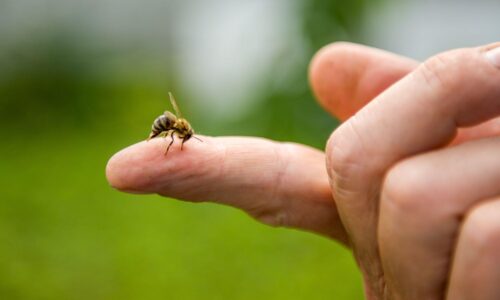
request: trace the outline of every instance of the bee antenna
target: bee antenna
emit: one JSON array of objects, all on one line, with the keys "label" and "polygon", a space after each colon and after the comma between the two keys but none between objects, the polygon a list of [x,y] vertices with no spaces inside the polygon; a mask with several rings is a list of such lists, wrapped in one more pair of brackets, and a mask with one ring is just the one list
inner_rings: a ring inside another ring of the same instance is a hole
[{"label": "bee antenna", "polygon": [[192,137],[200,141],[200,142],[204,142],[204,141],[197,137],[193,135]]},{"label": "bee antenna", "polygon": [[170,92],[168,92],[170,101],[172,106],[173,106],[174,110],[176,113],[177,117],[181,118],[182,116],[182,115],[178,107],[175,99],[172,93]]}]

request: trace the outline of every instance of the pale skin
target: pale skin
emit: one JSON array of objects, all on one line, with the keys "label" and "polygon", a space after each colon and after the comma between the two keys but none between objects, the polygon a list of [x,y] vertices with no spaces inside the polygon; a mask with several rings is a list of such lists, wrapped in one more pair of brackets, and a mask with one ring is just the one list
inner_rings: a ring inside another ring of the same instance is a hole
[{"label": "pale skin", "polygon": [[110,184],[119,190],[135,193],[153,193],[190,201],[210,201],[240,208],[266,224],[302,229],[329,237],[351,248],[364,276],[366,297],[372,299],[500,299],[500,68],[486,59],[486,51],[500,47],[500,43],[442,53],[422,63],[373,48],[345,43],[336,43],[323,48],[313,59],[310,69],[310,82],[317,99],[326,110],[344,122],[329,138],[325,152],[295,143],[280,143],[260,138],[238,137],[202,137],[204,143],[191,139],[181,152],[177,142],[171,149],[167,160],[164,156],[165,140],[159,138],[133,145],[115,154],[109,161],[106,172]]}]

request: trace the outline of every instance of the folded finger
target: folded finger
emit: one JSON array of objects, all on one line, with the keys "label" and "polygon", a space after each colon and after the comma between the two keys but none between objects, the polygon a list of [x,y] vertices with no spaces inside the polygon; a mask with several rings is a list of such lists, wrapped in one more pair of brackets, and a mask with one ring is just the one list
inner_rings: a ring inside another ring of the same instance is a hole
[{"label": "folded finger", "polygon": [[500,195],[500,136],[471,142],[415,156],[398,163],[388,173],[383,187],[380,205],[380,216],[378,234],[382,261],[392,294],[404,299],[438,299],[444,296],[447,274],[449,274],[450,260],[462,220],[469,210],[483,201]]},{"label": "folded finger", "polygon": [[210,137],[202,136],[203,143],[193,139],[186,143],[182,152],[178,143],[173,145],[167,156],[163,155],[169,141],[159,138],[133,145],[115,154],[109,161],[106,172],[108,180],[113,187],[125,191],[137,193],[156,193],[166,196],[192,201],[210,201],[230,205],[241,209],[263,222],[271,225],[292,227],[316,232],[343,241],[345,237],[332,198],[324,163],[324,154],[316,149],[294,143],[281,143],[259,138],[229,137]]},{"label": "folded finger", "polygon": [[500,264],[500,196],[492,199],[487,199],[482,203],[474,207],[466,216],[461,228],[456,249],[453,257],[452,268],[448,290],[447,299],[476,299],[489,300],[500,299],[500,268],[497,268]]}]

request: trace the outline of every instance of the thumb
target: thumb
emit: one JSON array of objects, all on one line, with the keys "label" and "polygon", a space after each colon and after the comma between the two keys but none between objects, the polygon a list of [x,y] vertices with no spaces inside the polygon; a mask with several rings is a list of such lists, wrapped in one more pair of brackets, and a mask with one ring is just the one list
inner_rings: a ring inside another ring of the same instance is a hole
[{"label": "thumb", "polygon": [[309,72],[310,83],[317,99],[326,110],[343,121],[346,120],[379,94],[400,79],[415,69],[419,63],[411,59],[370,47],[343,42],[331,44],[320,50],[311,61]]}]

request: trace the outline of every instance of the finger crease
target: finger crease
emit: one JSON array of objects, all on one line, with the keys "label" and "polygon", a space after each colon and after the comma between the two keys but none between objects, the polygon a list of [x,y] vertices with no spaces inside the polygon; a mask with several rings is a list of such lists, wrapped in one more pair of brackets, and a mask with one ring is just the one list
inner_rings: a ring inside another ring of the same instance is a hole
[{"label": "finger crease", "polygon": [[276,209],[273,214],[275,215],[275,226],[283,226],[287,225],[287,214],[289,209],[290,203],[284,199],[283,195],[281,195],[281,191],[283,191],[282,185],[287,172],[288,173],[290,156],[288,148],[285,144],[279,144],[279,146],[274,147],[274,151],[276,158],[279,163],[278,168],[274,182],[274,186],[271,197],[272,201],[277,204]]}]

